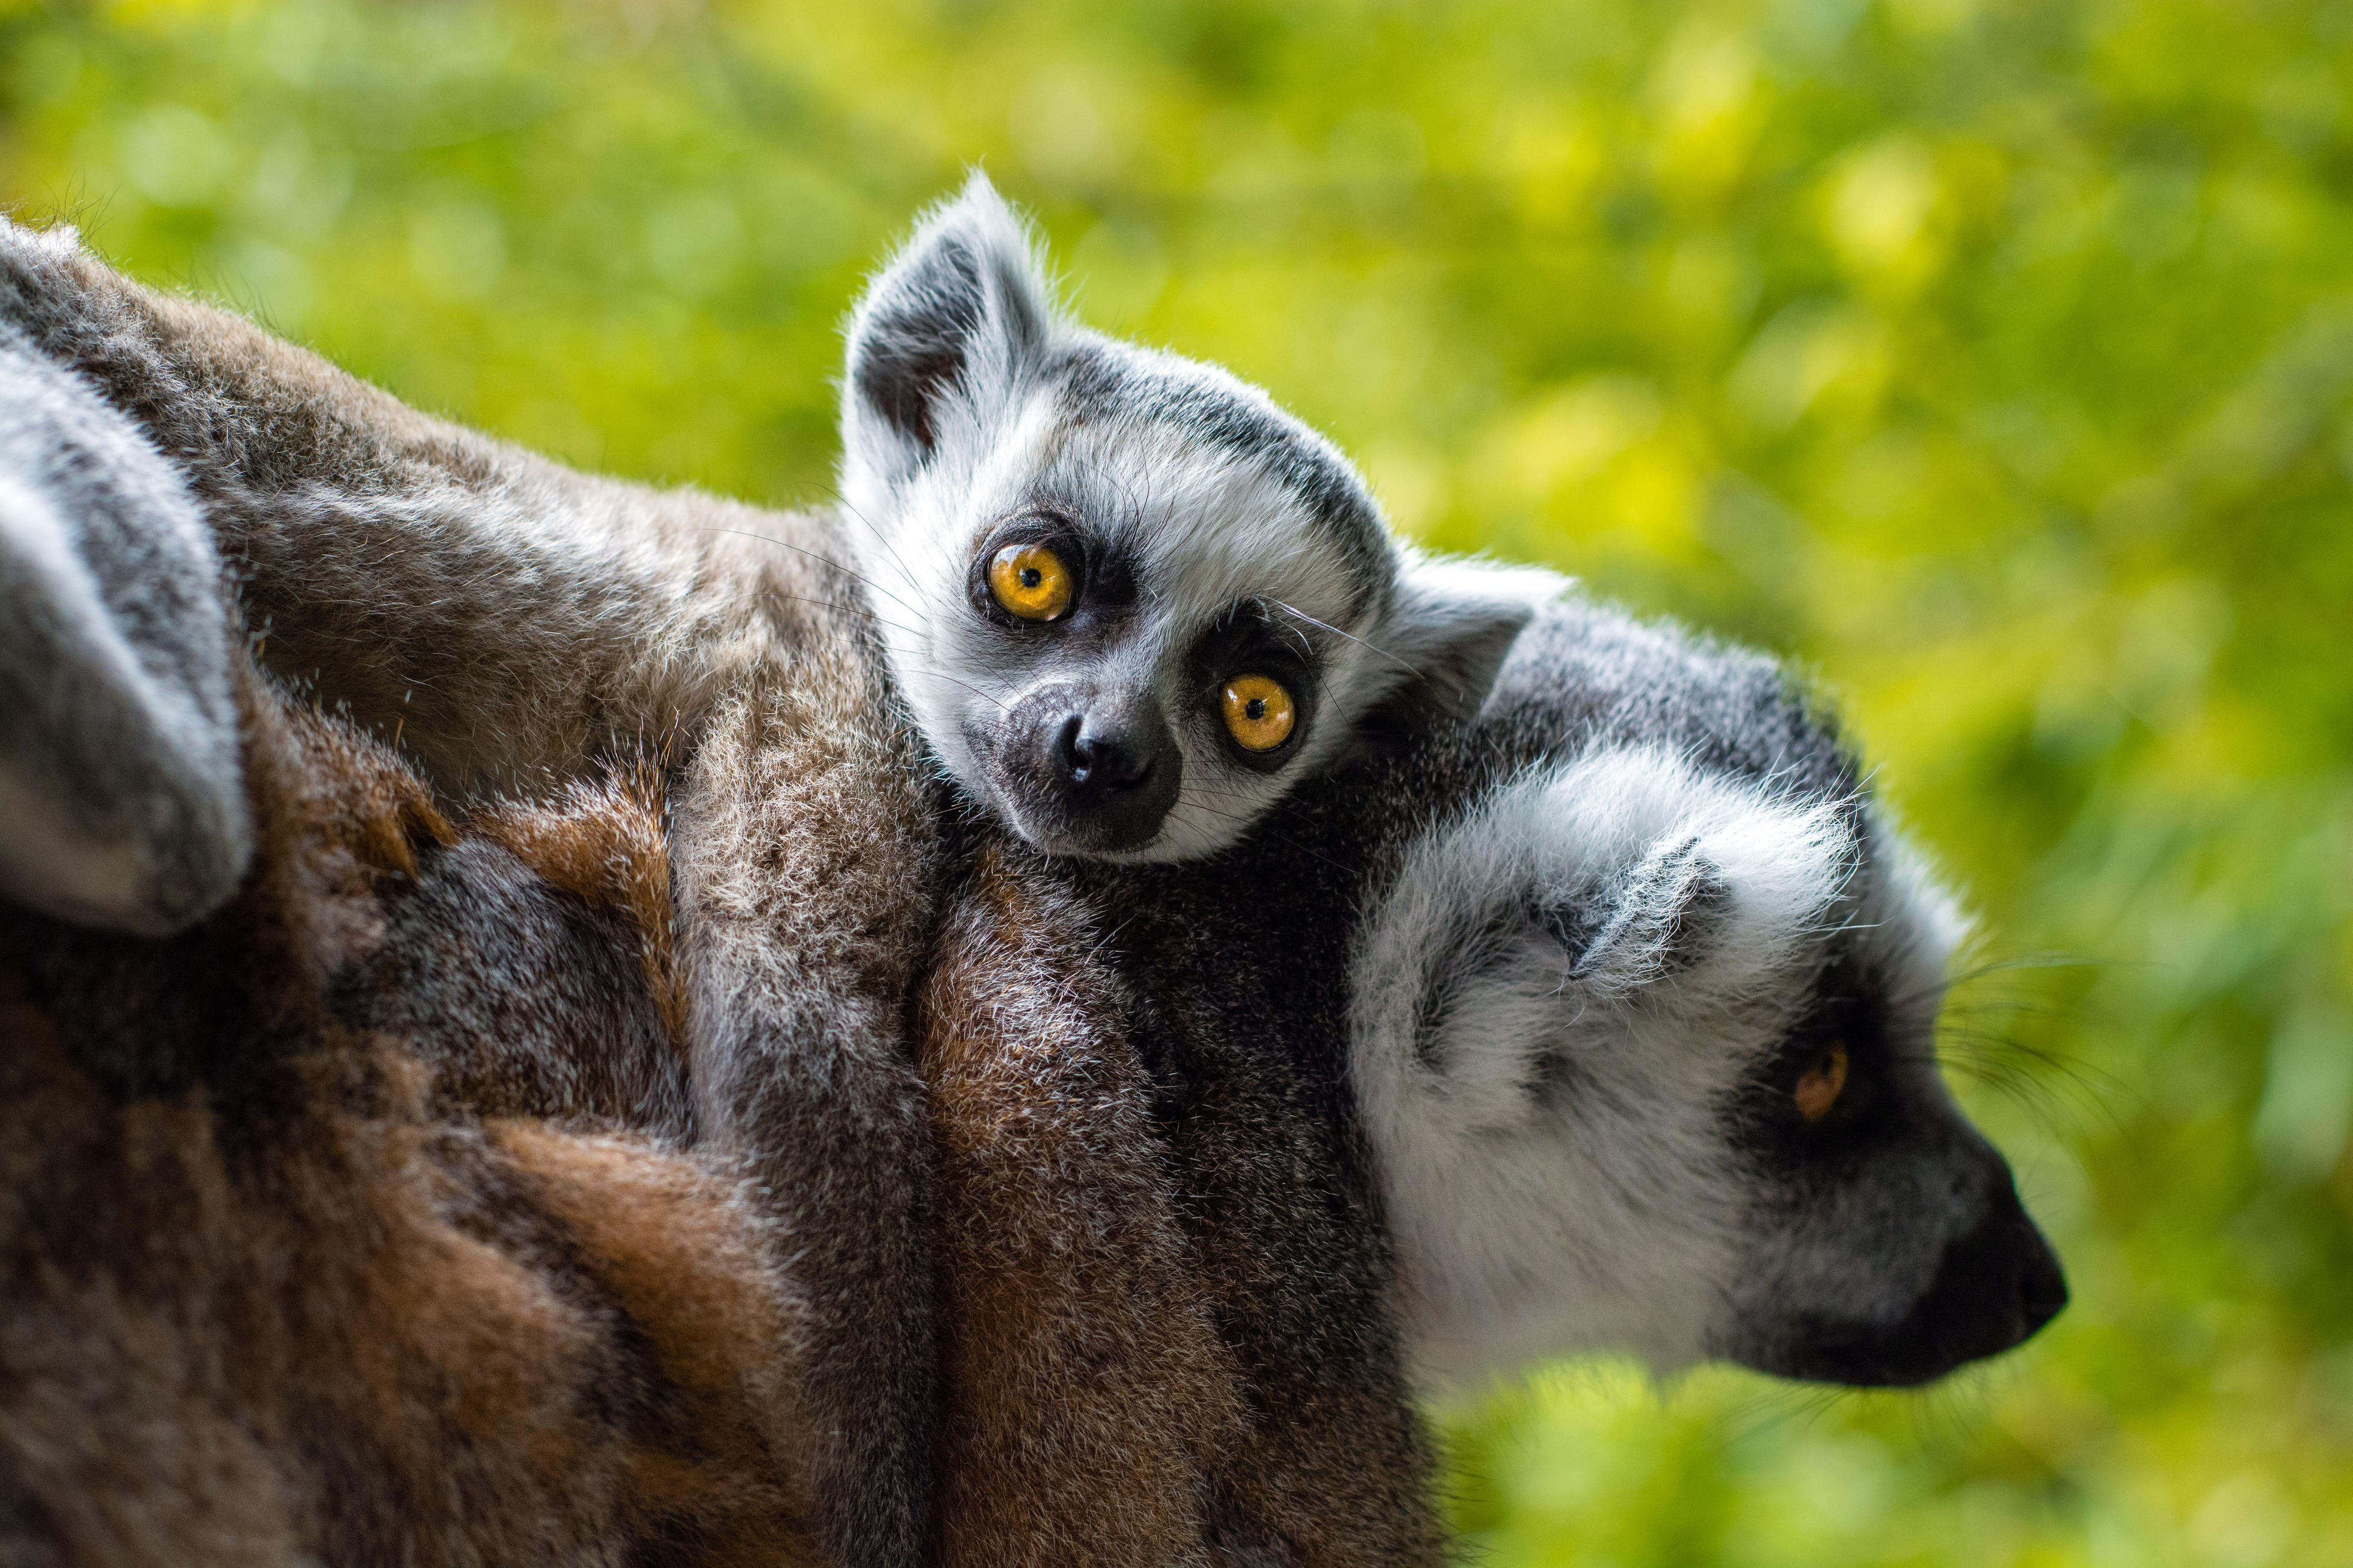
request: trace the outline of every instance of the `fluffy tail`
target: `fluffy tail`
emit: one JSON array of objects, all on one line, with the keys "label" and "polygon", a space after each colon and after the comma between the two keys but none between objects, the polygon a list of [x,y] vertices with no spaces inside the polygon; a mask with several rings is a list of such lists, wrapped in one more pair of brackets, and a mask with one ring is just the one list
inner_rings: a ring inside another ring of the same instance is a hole
[{"label": "fluffy tail", "polygon": [[237,717],[231,689],[232,630],[213,542],[177,473],[132,426],[69,374],[0,336],[0,895],[68,921],[158,935],[180,930],[217,908],[235,889],[251,857],[251,834],[239,773]]}]

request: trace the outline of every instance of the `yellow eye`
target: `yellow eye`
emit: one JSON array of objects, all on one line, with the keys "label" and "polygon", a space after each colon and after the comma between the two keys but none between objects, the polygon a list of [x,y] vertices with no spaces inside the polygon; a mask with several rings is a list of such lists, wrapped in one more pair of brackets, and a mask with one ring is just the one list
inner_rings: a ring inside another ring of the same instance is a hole
[{"label": "yellow eye", "polygon": [[1067,611],[1075,590],[1071,574],[1057,552],[1047,546],[1035,542],[1010,544],[999,550],[990,561],[987,576],[993,596],[1005,610],[1020,618],[1039,622],[1055,620]]},{"label": "yellow eye", "polygon": [[1842,1043],[1833,1043],[1799,1080],[1792,1098],[1800,1115],[1810,1123],[1820,1121],[1834,1107],[1848,1079],[1849,1053]]},{"label": "yellow eye", "polygon": [[1228,683],[1222,692],[1222,712],[1229,731],[1240,744],[1250,751],[1264,752],[1279,746],[1289,737],[1295,724],[1296,711],[1292,695],[1280,683],[1261,675],[1242,675]]}]

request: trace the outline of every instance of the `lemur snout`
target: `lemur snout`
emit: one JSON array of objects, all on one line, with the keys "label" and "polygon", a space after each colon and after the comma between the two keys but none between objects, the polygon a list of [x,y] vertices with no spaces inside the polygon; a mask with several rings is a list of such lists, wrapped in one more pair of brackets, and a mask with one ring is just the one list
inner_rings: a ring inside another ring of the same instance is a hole
[{"label": "lemur snout", "polygon": [[1034,692],[1014,706],[999,733],[996,774],[1025,834],[1053,852],[1112,853],[1138,847],[1153,839],[1177,797],[1184,763],[1172,731],[1151,696],[1058,685]]},{"label": "lemur snout", "polygon": [[1138,748],[1126,726],[1105,725],[1098,717],[1087,714],[1071,714],[1065,722],[1057,742],[1056,760],[1070,784],[1111,792],[1133,787],[1148,780],[1155,758]]},{"label": "lemur snout", "polygon": [[1958,1365],[2010,1349],[2035,1334],[2064,1308],[2070,1297],[2061,1267],[2046,1238],[2026,1215],[2005,1177],[2002,1191],[1979,1226],[1947,1245],[1932,1284],[1909,1315],[1876,1346],[1868,1364],[1851,1381],[1912,1385],[1929,1381]]},{"label": "lemur snout", "polygon": [[2032,1255],[2026,1263],[2020,1290],[2021,1342],[2042,1328],[2063,1310],[2071,1299],[2061,1263],[2040,1230],[2029,1225],[2033,1239]]},{"label": "lemur snout", "polygon": [[1933,1279],[1900,1320],[1875,1323],[1814,1321],[1804,1333],[1748,1363],[1787,1375],[1865,1386],[1915,1386],[1934,1380],[1957,1367],[2008,1350],[2032,1337],[2066,1306],[2070,1296],[2059,1259],[2018,1198],[2008,1170],[1989,1148],[1983,1154],[1990,1180],[1983,1212],[1971,1226],[1945,1243]]}]

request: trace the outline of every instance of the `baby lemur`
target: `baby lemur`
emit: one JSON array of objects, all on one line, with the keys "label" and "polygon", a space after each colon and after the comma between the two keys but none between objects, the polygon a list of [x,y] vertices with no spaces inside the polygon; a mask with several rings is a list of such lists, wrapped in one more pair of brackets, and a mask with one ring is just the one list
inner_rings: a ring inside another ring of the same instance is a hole
[{"label": "baby lemur", "polygon": [[[1535,596],[1511,573],[1418,560],[1390,542],[1362,482],[1325,442],[1221,372],[1109,342],[1060,321],[1018,221],[983,181],[930,218],[869,293],[850,329],[842,512],[786,514],[588,477],[417,413],[230,314],[142,290],[58,236],[0,228],[0,321],[134,420],[184,479],[234,571],[263,662],[400,749],[454,803],[550,798],[614,770],[651,769],[667,793],[693,1139],[733,1155],[773,1204],[809,1291],[810,1374],[800,1390],[826,1544],[844,1563],[914,1563],[929,1515],[932,1378],[927,1128],[902,1020],[931,910],[938,852],[902,710],[858,650],[867,634],[888,650],[927,755],[965,793],[1043,850],[1168,860],[1216,850],[1364,731],[1474,710]],[[160,929],[205,912],[178,905],[115,920]],[[839,562],[855,553],[874,596]]]},{"label": "baby lemur", "polygon": [[1230,845],[1296,784],[1345,753],[1377,705],[1385,723],[1475,712],[1513,637],[1556,586],[1541,574],[1419,556],[1394,540],[1360,478],[1331,444],[1220,368],[1113,341],[1062,316],[1022,222],[977,173],[960,196],[932,213],[857,307],[842,395],[842,489],[881,637],[906,701],[934,757],[962,790],[1046,852],[1155,862],[1187,859]]}]

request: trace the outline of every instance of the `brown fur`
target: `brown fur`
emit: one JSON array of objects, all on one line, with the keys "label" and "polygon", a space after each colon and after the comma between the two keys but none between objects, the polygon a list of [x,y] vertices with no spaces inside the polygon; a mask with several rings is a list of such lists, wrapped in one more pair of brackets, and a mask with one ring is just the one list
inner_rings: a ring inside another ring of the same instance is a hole
[{"label": "brown fur", "polygon": [[[1280,1043],[1241,1033],[1196,1038],[1199,1016],[1180,998],[1139,992],[1134,976],[1153,973],[1123,942],[1181,948],[1193,933],[1172,930],[1139,939],[1138,911],[1097,899],[1017,845],[984,845],[934,950],[917,1016],[941,1180],[942,1550],[944,1563],[1219,1563],[1230,1568],[1382,1568],[1444,1561],[1447,1552],[1430,1504],[1430,1451],[1404,1393],[1388,1321],[1363,1309],[1384,1299],[1378,1282],[1345,1279],[1345,1221],[1334,1210],[1332,1127],[1319,1125]],[[1217,1008],[1243,1005],[1281,978],[1239,973],[1207,977]]]},{"label": "brown fur", "polygon": [[574,781],[553,807],[512,801],[501,801],[470,816],[469,829],[507,848],[540,879],[592,907],[613,910],[626,920],[638,934],[640,963],[665,1029],[683,1054],[686,1047],[685,1002],[675,963],[671,868],[659,775],[644,767],[594,782]]},{"label": "brown fur", "polygon": [[257,694],[246,756],[260,847],[245,891],[200,928],[164,942],[106,935],[8,914],[0,1009],[0,1557],[95,1564],[329,1562],[783,1563],[812,1561],[806,1434],[793,1397],[806,1310],[770,1261],[778,1249],[735,1176],[638,1137],[435,1117],[427,1068],[407,1041],[350,1026],[336,990],[393,929],[385,903],[456,836],[388,753]]},{"label": "brown fur", "polygon": [[[217,1563],[307,1550],[344,1561],[620,1561],[652,1540],[662,1562],[776,1563],[806,1551],[800,1308],[762,1261],[774,1251],[732,1177],[637,1137],[481,1113],[531,1110],[622,1121],[631,1109],[615,1093],[584,1107],[549,1087],[607,1049],[598,1032],[551,1025],[525,1044],[541,1076],[484,1095],[449,1092],[449,1058],[420,1015],[397,1037],[350,1028],[352,975],[388,985],[384,950],[417,940],[405,910],[467,852],[492,844],[571,901],[614,910],[634,934],[661,917],[659,805],[638,785],[577,786],[557,805],[475,813],[462,836],[390,754],[329,721],[263,702],[250,751],[264,860],[238,902],[186,940],[128,946],[165,955],[156,984],[187,965],[236,970],[238,993],[289,1010],[288,1085],[256,1105],[218,1087],[250,1068],[236,1061],[174,1095],[111,1098],[50,1020],[72,996],[76,951],[123,942],[43,926],[46,1008],[12,997],[8,1147],[9,1249],[47,1279],[4,1301],[16,1397],[0,1399],[0,1514],[69,1562]],[[951,1224],[940,1257],[949,1422],[942,1436],[941,1559],[947,1563],[1257,1562],[1214,1475],[1247,1435],[1242,1404],[1181,1218],[1181,1188],[1151,1124],[1151,1085],[1118,1025],[1128,1007],[1084,908],[1023,872],[1019,849],[986,849],[922,987],[920,1021]],[[659,972],[616,963],[594,972],[612,1012],[659,986]],[[438,976],[439,1018],[468,985],[532,985],[534,977],[500,968]]]},{"label": "brown fur", "polygon": [[[419,858],[417,894],[391,913],[402,940],[347,999],[355,1016],[395,1028],[430,1024],[445,1104],[615,1117],[733,1158],[796,1230],[816,1343],[807,1381],[830,1550],[846,1562],[913,1564],[921,1555],[931,1405],[927,1141],[918,1079],[903,1035],[907,990],[932,920],[935,853],[911,740],[897,721],[857,581],[839,567],[846,518],[786,513],[587,476],[421,414],[228,312],[146,291],[76,248],[0,225],[0,316],[132,418],[185,476],[233,566],[266,663],[401,752],[458,809],[491,807],[481,834]],[[577,787],[658,775],[672,806],[666,872],[648,853],[643,815],[604,817],[619,834],[610,849],[533,825],[532,811],[580,819]],[[659,978],[643,1017],[593,1005],[616,942]],[[456,984],[480,945],[562,978],[543,994]],[[522,1042],[550,1037],[562,1019],[591,1035],[567,1059],[541,1061]],[[684,1041],[685,1070],[663,1058]]]},{"label": "brown fur", "polygon": [[1082,906],[1022,879],[1008,859],[1020,851],[989,847],[945,927],[920,998],[919,1032],[933,1102],[944,1224],[938,1237],[942,1318],[941,1555],[944,1564],[1163,1564],[1211,1562],[1209,1471],[1219,1450],[1240,1438],[1243,1420],[1234,1373],[1178,1218],[1180,1184],[1150,1125],[1151,1085],[1120,1026],[1127,999],[1096,955],[1102,939]]}]

